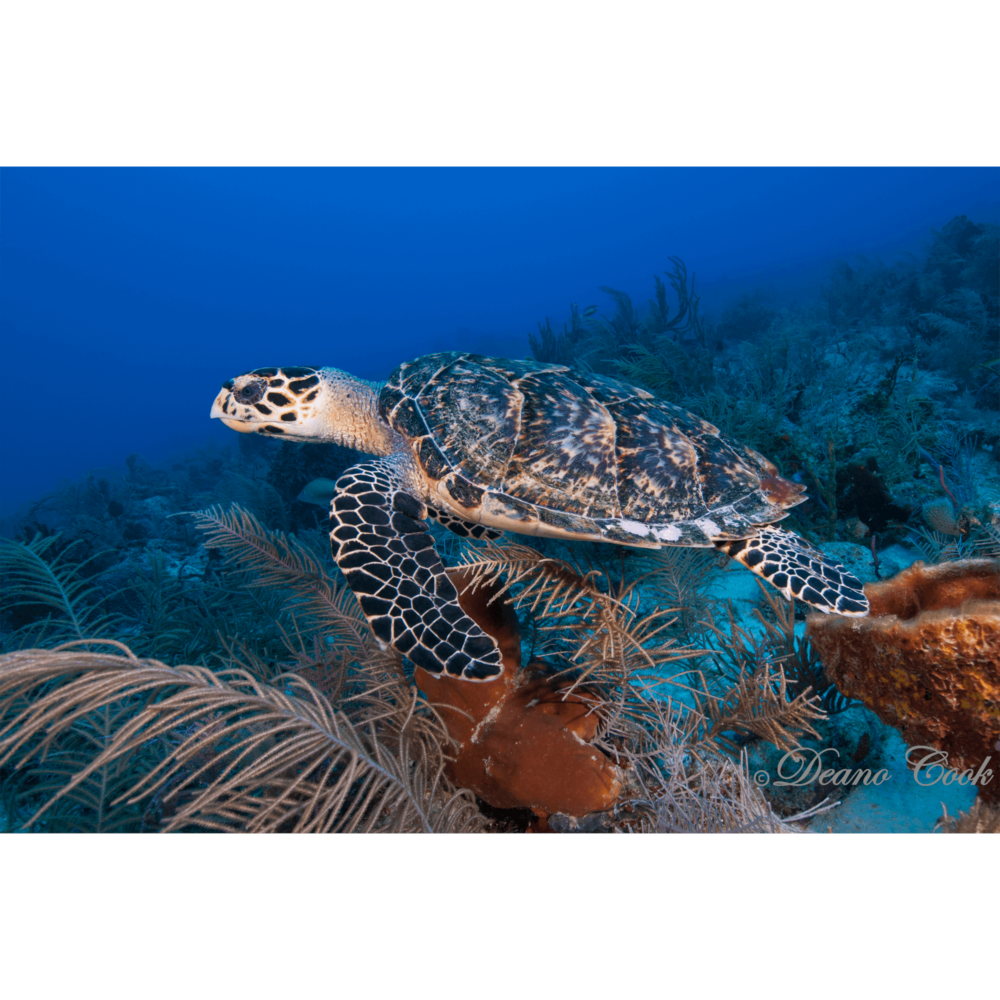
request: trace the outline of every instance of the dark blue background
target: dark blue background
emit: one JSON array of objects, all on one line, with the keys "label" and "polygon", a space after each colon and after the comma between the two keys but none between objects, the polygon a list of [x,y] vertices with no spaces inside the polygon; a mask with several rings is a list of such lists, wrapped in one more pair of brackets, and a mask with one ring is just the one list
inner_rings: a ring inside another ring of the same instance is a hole
[{"label": "dark blue background", "polygon": [[755,279],[817,287],[830,257],[912,244],[960,212],[982,222],[1000,200],[1000,171],[993,169],[198,169],[6,169],[0,177],[0,301],[5,375],[2,510],[7,510],[90,468],[121,463],[134,450],[155,462],[171,450],[234,437],[208,420],[209,404],[222,380],[248,368],[274,364],[328,364],[380,379],[402,360],[434,349],[459,348],[527,356],[527,334],[548,314],[558,329],[572,301],[612,310],[598,286],[611,284],[644,303],[670,255],[680,255],[696,274],[710,313]]}]

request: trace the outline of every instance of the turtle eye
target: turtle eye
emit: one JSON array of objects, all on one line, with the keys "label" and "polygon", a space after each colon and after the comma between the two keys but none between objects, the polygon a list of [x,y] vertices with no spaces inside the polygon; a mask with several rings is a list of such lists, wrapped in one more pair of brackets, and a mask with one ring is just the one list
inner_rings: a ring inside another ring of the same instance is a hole
[{"label": "turtle eye", "polygon": [[248,405],[256,403],[263,397],[266,386],[266,382],[259,380],[255,380],[234,391],[234,397],[240,402]]}]

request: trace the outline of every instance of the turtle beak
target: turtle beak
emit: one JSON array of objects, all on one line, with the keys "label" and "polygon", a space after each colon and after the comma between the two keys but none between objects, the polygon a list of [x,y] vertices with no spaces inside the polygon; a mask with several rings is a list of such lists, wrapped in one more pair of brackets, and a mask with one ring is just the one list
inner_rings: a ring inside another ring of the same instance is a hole
[{"label": "turtle beak", "polygon": [[230,429],[243,433],[253,433],[257,425],[248,421],[239,420],[229,416],[225,413],[224,406],[229,400],[231,396],[231,390],[222,389],[213,402],[210,413],[210,418],[218,418]]},{"label": "turtle beak", "polygon": [[213,402],[210,413],[210,418],[214,418],[225,419],[225,415],[223,409],[223,403],[230,394],[229,390],[222,389]]}]

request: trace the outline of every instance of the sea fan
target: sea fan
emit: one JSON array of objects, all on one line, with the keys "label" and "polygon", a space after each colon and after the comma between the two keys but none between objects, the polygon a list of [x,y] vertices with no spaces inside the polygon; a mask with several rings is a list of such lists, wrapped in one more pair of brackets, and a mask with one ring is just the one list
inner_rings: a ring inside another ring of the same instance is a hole
[{"label": "sea fan", "polygon": [[56,812],[55,829],[138,829],[158,813],[160,829],[268,832],[393,831],[451,831],[481,829],[485,823],[469,794],[450,788],[444,778],[443,735],[435,719],[416,712],[416,694],[400,686],[371,697],[365,721],[353,720],[295,674],[284,674],[268,685],[238,667],[218,672],[194,666],[171,667],[154,660],[138,660],[123,646],[124,655],[85,652],[64,647],[54,650],[27,650],[5,656],[0,678],[0,766],[13,764],[45,777],[26,789],[25,801],[42,800],[21,825],[23,829],[54,828],[41,825]]},{"label": "sea fan", "polygon": [[77,548],[84,543],[78,539],[63,546],[60,534],[44,537],[37,533],[29,543],[0,538],[0,577],[3,583],[4,610],[9,613],[19,611],[31,619],[5,635],[2,645],[7,649],[77,640],[111,631],[121,622],[120,616],[104,612],[102,604],[109,599],[92,581],[87,569],[106,553],[99,552],[80,562],[73,561]]}]

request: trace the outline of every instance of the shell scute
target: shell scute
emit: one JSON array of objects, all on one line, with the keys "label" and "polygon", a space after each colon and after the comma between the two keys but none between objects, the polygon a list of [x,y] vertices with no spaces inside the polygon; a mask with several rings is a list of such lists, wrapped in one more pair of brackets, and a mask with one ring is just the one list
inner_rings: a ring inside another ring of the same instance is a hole
[{"label": "shell scute", "polygon": [[697,475],[698,455],[692,441],[678,429],[668,414],[663,414],[646,400],[632,399],[613,405],[610,409],[616,419],[618,434],[618,491],[622,516],[638,521],[687,519],[706,509]]},{"label": "shell scute", "polygon": [[493,523],[500,521],[507,521],[518,524],[522,529],[527,529],[539,523],[540,517],[540,509],[534,505],[497,491],[489,490],[484,496],[481,509],[484,516],[483,520],[491,519]]},{"label": "shell scute", "polygon": [[564,532],[576,534],[586,530],[585,524],[581,525],[581,521],[579,517],[543,506],[538,506],[538,512],[540,523]]},{"label": "shell scute", "polygon": [[698,457],[697,473],[700,481],[703,501],[708,509],[731,504],[761,487],[760,478],[736,450],[716,436],[699,435],[692,438]]},{"label": "shell scute", "polygon": [[416,459],[428,477],[432,480],[437,481],[442,479],[451,471],[451,467],[433,440],[429,437],[424,437],[419,442],[416,452]]},{"label": "shell scute", "polygon": [[421,413],[416,404],[412,399],[404,397],[392,410],[389,421],[391,426],[400,433],[412,439],[427,436],[430,432]]},{"label": "shell scute", "polygon": [[446,478],[445,487],[453,500],[462,507],[471,512],[477,511],[481,505],[486,491],[470,482],[462,476],[456,474]]},{"label": "shell scute", "polygon": [[392,421],[390,419],[393,410],[404,397],[403,392],[398,388],[388,383],[380,390],[377,403],[379,416],[388,423]]},{"label": "shell scute", "polygon": [[485,358],[486,366],[515,383],[528,375],[546,372],[566,372],[570,370],[567,366],[529,360],[501,359]]},{"label": "shell scute", "polygon": [[645,390],[610,377],[588,372],[588,373],[573,373],[574,380],[587,390],[592,397],[604,405],[610,405],[634,398],[645,399],[653,399],[652,394]]},{"label": "shell scute", "polygon": [[450,465],[471,481],[487,485],[501,482],[518,438],[522,398],[520,392],[504,377],[466,356],[459,355],[446,364],[442,364],[422,387],[416,397],[430,433]]},{"label": "shell scute", "polygon": [[618,475],[615,449],[616,431],[614,419],[605,407],[597,402],[568,376],[558,372],[547,371],[523,377],[518,384],[524,400],[521,416],[521,433],[503,481],[503,491],[534,503],[589,517],[607,517],[619,514],[616,488]]}]

